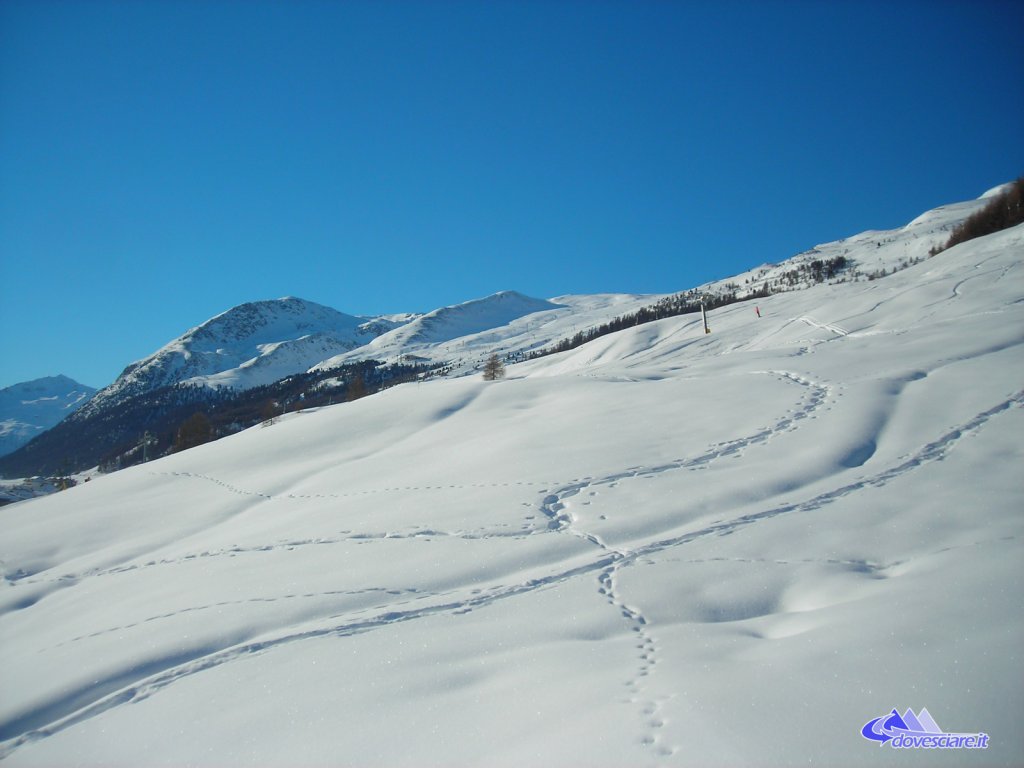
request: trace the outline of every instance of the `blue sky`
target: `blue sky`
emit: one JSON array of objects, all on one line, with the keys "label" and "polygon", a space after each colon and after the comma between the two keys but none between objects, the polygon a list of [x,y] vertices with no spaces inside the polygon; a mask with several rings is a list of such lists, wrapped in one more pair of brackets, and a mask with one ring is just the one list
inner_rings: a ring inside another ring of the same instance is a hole
[{"label": "blue sky", "polygon": [[977,0],[913,2],[556,2],[217,2],[65,2],[4,0],[0,5],[0,386],[60,372],[96,387],[110,383],[125,366],[220,311],[246,301],[295,295],[354,314],[423,311],[509,289],[544,298],[566,293],[678,291],[868,229],[898,227],[929,207],[973,197],[1024,172],[1024,3]]}]

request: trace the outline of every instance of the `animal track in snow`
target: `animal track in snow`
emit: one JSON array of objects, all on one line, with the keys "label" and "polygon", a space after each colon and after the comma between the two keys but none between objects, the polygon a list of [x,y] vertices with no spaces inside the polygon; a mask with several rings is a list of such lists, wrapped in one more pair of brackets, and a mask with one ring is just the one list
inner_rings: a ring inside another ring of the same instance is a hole
[{"label": "animal track in snow", "polygon": [[232,493],[271,500],[284,500],[349,499],[389,493],[420,492],[494,488],[529,487],[555,484],[550,481],[533,481],[529,480],[511,481],[500,481],[460,484],[423,485],[413,486],[392,486],[339,493],[334,492],[328,493],[267,493],[257,490],[242,488],[214,477],[200,473],[175,471],[177,472],[150,472],[154,476],[177,477],[197,479],[215,484]]},{"label": "animal track in snow", "polygon": [[599,587],[598,591],[608,603],[630,626],[630,630],[635,638],[636,667],[635,673],[625,684],[629,694],[626,703],[639,708],[639,717],[641,730],[640,743],[646,747],[658,747],[661,755],[670,754],[673,750],[659,747],[661,742],[661,730],[665,724],[659,701],[646,694],[646,678],[652,674],[658,662],[657,645],[649,626],[649,621],[639,609],[624,602],[619,595],[615,581],[615,574],[622,560],[616,560],[600,572],[598,577]]},{"label": "animal track in snow", "polygon": [[828,386],[811,381],[794,373],[783,371],[765,371],[760,373],[772,375],[803,387],[807,390],[795,408],[770,426],[760,428],[751,434],[712,445],[702,453],[688,458],[683,458],[657,465],[632,467],[600,478],[587,478],[562,485],[545,496],[540,505],[540,510],[549,520],[548,528],[559,531],[571,522],[566,510],[566,500],[588,489],[593,496],[595,487],[604,486],[615,488],[622,481],[649,477],[676,470],[697,470],[707,466],[718,459],[739,456],[744,449],[766,443],[784,432],[794,429],[799,422],[810,417],[825,405],[831,390]]},{"label": "animal track in snow", "polygon": [[[709,536],[725,535],[791,512],[818,510],[865,487],[881,487],[921,467],[944,459],[960,442],[981,431],[988,422],[1011,409],[1024,407],[1024,390],[952,428],[886,468],[802,500],[780,504],[685,533],[648,542],[628,552],[608,548],[596,535],[574,528],[563,501],[595,487],[715,460],[744,445],[769,440],[784,421],[801,418],[825,401],[824,390],[811,384],[803,406],[772,427],[747,438],[724,443],[690,459],[647,468],[633,468],[601,478],[580,478],[545,496],[541,508],[558,533],[570,532],[592,543],[598,550],[593,559],[570,568],[554,569],[539,577],[518,583],[493,586],[483,591],[463,589],[447,594],[427,594],[354,614],[325,619],[321,625],[299,631],[287,628],[275,637],[264,635],[257,641],[240,638],[221,647],[196,647],[165,658],[158,658],[128,672],[114,672],[110,678],[93,681],[87,689],[67,692],[62,698],[42,704],[12,721],[0,723],[1,759],[28,741],[44,737],[118,706],[143,699],[178,680],[254,653],[262,653],[285,644],[318,637],[344,637],[397,623],[444,613],[455,615],[582,576],[597,575],[598,589],[635,636],[636,674],[625,683],[641,721],[640,741],[665,756],[673,749],[664,745],[665,721],[659,709],[661,702],[646,695],[648,678],[657,670],[659,649],[655,629],[637,606],[625,602],[614,579],[618,570],[656,554]],[[884,567],[858,561],[840,561],[851,567],[873,569]],[[184,610],[202,610],[197,606]]]}]

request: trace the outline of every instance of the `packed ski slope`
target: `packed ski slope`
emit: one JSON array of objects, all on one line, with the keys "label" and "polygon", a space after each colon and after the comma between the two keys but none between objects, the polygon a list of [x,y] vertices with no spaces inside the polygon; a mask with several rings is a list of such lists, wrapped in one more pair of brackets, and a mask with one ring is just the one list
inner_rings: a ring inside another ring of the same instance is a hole
[{"label": "packed ski slope", "polygon": [[[640,326],[559,355],[509,367],[508,379],[488,384],[475,377],[405,385],[353,403],[305,413],[51,496],[0,510],[2,563],[0,741],[8,765],[458,765],[1015,765],[1024,760],[1022,481],[1024,418],[1024,230],[1020,227],[962,245],[886,279],[813,288],[753,302],[713,312],[708,336],[694,315]],[[872,718],[909,707],[927,710],[947,731],[990,735],[986,751],[893,750],[862,738],[860,729]]]}]

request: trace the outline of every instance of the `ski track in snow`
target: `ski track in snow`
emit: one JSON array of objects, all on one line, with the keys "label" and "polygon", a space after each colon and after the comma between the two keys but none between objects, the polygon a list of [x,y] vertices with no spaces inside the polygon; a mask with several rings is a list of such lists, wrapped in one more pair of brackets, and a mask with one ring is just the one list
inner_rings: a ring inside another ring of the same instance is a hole
[{"label": "ski track in snow", "polygon": [[803,316],[798,319],[804,323],[815,328],[827,330],[839,336],[844,337],[849,335],[848,331],[837,325],[819,322],[813,318],[808,316]]},{"label": "ski track in snow", "polygon": [[[697,469],[754,445],[763,444],[812,415],[828,399],[830,388],[785,371],[768,372],[805,388],[799,408],[769,428],[711,447],[701,455],[655,466],[631,468],[597,478],[588,478],[560,485],[534,482],[429,486],[421,490],[477,487],[557,485],[540,503],[540,510],[549,520],[547,528],[516,535],[570,534],[588,541],[599,551],[594,560],[516,584],[478,588],[462,587],[441,593],[380,587],[324,593],[300,593],[195,606],[145,619],[152,621],[219,606],[331,595],[382,594],[385,602],[320,620],[343,621],[255,640],[239,638],[227,646],[195,649],[119,672],[0,725],[0,760],[24,744],[46,737],[119,706],[143,700],[176,681],[235,660],[268,651],[282,645],[314,638],[352,636],[398,623],[441,614],[457,615],[583,576],[597,577],[598,591],[627,624],[635,638],[636,672],[625,684],[629,695],[625,701],[638,709],[641,728],[640,743],[653,751],[655,757],[668,757],[680,748],[662,739],[665,722],[660,711],[664,701],[648,694],[646,682],[658,666],[659,639],[641,607],[628,603],[617,586],[617,573],[624,567],[650,562],[652,556],[705,538],[730,535],[752,525],[795,512],[814,512],[866,487],[882,487],[928,464],[942,460],[962,441],[978,433],[992,419],[1014,408],[1024,407],[1024,389],[943,434],[888,467],[798,501],[786,502],[710,525],[647,542],[631,549],[610,547],[597,534],[581,529],[566,509],[566,501],[588,488],[618,484],[666,472]],[[246,550],[239,548],[189,555],[175,559],[127,565],[72,577],[62,576],[59,581],[205,557],[287,547],[329,544],[369,535],[348,533],[342,538],[286,542]],[[890,567],[858,561],[814,560],[805,562],[829,562],[874,573]],[[256,491],[247,491],[206,476],[182,475],[217,483],[232,492],[265,498],[274,498]],[[128,627],[112,627],[64,642],[68,643]],[[425,537],[451,535],[424,529],[410,535]],[[509,534],[477,532],[477,538]],[[322,498],[289,494],[286,499]],[[404,597],[400,602],[389,602],[387,597]],[[943,549],[975,546],[978,542]],[[46,581],[26,577],[22,582]],[[696,558],[692,563],[716,560]]]}]

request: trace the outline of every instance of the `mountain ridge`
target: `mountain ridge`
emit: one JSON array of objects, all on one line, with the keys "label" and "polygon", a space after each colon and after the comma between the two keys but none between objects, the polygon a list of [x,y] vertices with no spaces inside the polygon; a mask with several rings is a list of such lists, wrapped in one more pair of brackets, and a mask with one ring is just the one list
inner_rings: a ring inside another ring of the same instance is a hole
[{"label": "mountain ridge", "polygon": [[109,407],[129,396],[171,385],[189,383],[245,389],[272,382],[286,375],[304,370],[328,356],[357,347],[376,331],[364,327],[368,321],[313,302],[293,297],[247,302],[225,311],[190,329],[145,358],[128,365],[116,380],[98,393],[92,404],[92,410]]},{"label": "mountain ridge", "polygon": [[[509,289],[492,294],[427,312],[359,317],[298,297],[246,302],[219,313],[171,341],[152,354],[127,366],[114,383],[100,390],[93,403],[100,406],[128,391],[132,393],[179,383],[246,389],[307,370],[322,370],[351,361],[373,359],[394,361],[409,353],[439,362],[450,355],[450,342],[510,324],[530,314],[572,307],[571,295],[540,300]],[[842,239],[821,244],[776,264],[764,264],[749,271],[696,286],[694,292],[711,292],[735,285],[738,297],[754,293],[758,285],[765,284],[778,291],[794,284],[793,267],[858,251],[857,266],[865,275],[875,275],[923,258],[951,228],[1010,186],[1012,182],[995,186],[975,199],[942,205],[920,214],[907,224],[892,230],[868,230]],[[643,295],[649,303],[669,294]],[[445,350],[443,355],[431,354],[431,346]],[[875,253],[862,246],[876,244]]]},{"label": "mountain ridge", "polygon": [[[92,419],[112,421],[116,409],[130,400],[175,387],[197,387],[212,392],[207,398],[213,407],[214,392],[245,391],[309,373],[322,401],[324,391],[336,386],[345,394],[358,370],[360,378],[375,365],[424,366],[452,376],[478,372],[487,356],[497,354],[509,363],[583,343],[597,334],[666,315],[646,310],[671,299],[689,312],[702,295],[711,296],[711,307],[829,282],[841,271],[840,280],[873,280],[928,258],[954,227],[1009,185],[999,185],[973,200],[945,205],[923,213],[904,226],[891,230],[872,230],[817,246],[777,264],[764,264],[740,274],[707,283],[680,294],[598,294],[537,299],[509,290],[424,313],[359,317],[295,297],[243,303],[195,326],[151,355],[128,366],[115,382],[102,390],[61,429]],[[167,410],[169,401],[202,409],[203,395],[191,394],[183,398],[161,396],[159,408]],[[296,400],[274,406],[280,409],[305,405],[292,387],[277,390]],[[335,378],[329,375],[334,366],[352,367]],[[75,439],[65,435],[60,450],[67,450]],[[39,456],[48,456],[55,448],[41,450]],[[169,447],[173,436],[163,439]]]}]

